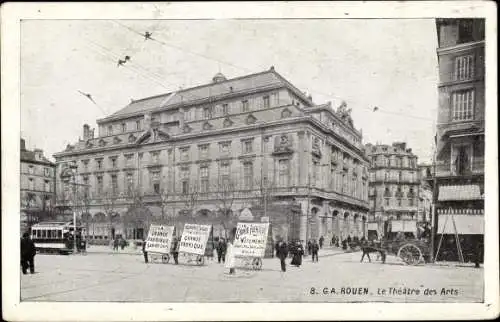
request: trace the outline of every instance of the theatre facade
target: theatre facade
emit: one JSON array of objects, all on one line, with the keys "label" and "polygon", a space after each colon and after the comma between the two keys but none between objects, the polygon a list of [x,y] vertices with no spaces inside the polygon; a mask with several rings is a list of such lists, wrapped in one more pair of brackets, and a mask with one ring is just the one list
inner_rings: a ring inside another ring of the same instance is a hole
[{"label": "theatre facade", "polygon": [[329,103],[319,105],[284,78],[272,68],[263,72],[230,79],[219,73],[208,84],[135,101],[115,113],[97,121],[98,134],[87,125],[83,125],[83,137],[56,155],[57,204],[71,205],[87,230],[90,242],[105,242],[120,235],[128,239],[144,238],[150,223],[171,223],[181,230],[184,223],[202,223],[214,225],[214,236],[225,236],[241,220],[270,222],[274,239],[311,239],[365,235],[368,209],[368,162],[363,152],[362,133],[354,127],[350,112],[345,103],[335,108]]}]

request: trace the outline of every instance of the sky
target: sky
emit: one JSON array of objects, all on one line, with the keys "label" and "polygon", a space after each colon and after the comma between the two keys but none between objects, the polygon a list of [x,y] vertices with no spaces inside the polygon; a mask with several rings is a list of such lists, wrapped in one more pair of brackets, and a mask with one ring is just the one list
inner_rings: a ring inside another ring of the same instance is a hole
[{"label": "sky", "polygon": [[[422,162],[431,162],[438,103],[437,91],[438,71],[436,51],[437,39],[434,19],[375,19],[239,20],[226,19],[222,20],[24,20],[21,24],[21,136],[26,139],[27,149],[41,148],[48,158],[81,138],[83,123],[96,128],[96,120],[111,114],[127,105],[132,100],[208,83],[217,72],[222,72],[228,79],[266,70],[271,66],[301,90],[311,94],[316,105],[330,101],[337,107],[344,100],[351,109],[355,127],[362,130],[364,143],[391,144],[396,141],[405,141]],[[127,55],[131,57],[125,68],[117,66],[117,60]],[[154,40],[146,40],[141,35],[146,31],[152,32]],[[90,93],[97,106],[78,92]]]}]

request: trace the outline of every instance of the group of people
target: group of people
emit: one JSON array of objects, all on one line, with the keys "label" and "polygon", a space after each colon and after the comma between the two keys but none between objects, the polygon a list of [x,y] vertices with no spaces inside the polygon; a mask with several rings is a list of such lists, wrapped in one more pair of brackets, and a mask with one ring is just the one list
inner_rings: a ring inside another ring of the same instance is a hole
[{"label": "group of people", "polygon": [[[285,241],[281,240],[275,244],[276,257],[280,260],[281,268],[281,272],[286,272],[286,258],[290,256],[292,257],[290,264],[297,267],[301,267],[302,263],[303,256],[306,256],[303,245],[303,241],[299,240],[292,241],[288,245]],[[312,262],[318,262],[318,254],[323,245],[324,238],[322,236],[319,243],[315,239],[307,241],[307,246],[308,254],[312,255]]]},{"label": "group of people", "polygon": [[113,249],[114,251],[118,251],[120,246],[121,250],[123,250],[127,246],[127,242],[124,238],[120,236],[121,237],[116,237],[113,241]]}]

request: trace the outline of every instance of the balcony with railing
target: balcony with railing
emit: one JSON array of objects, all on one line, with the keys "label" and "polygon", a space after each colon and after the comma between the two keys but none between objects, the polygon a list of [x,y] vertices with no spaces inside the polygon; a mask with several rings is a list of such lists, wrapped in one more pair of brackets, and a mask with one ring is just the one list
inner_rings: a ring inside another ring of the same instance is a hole
[{"label": "balcony with railing", "polygon": [[470,166],[466,168],[461,170],[456,168],[456,167],[449,163],[441,164],[436,165],[436,177],[461,176],[467,176],[484,174],[484,160],[477,160],[472,162]]}]

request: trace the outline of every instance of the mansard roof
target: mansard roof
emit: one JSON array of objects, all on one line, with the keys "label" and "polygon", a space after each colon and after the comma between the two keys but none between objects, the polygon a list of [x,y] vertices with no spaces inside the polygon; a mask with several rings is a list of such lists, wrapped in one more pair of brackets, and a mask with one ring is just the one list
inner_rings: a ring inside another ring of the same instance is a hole
[{"label": "mansard roof", "polygon": [[279,87],[286,86],[307,102],[312,103],[307,97],[288,81],[271,68],[270,70],[213,83],[203,85],[137,100],[133,101],[125,107],[111,115],[98,121],[99,123],[108,119],[112,119],[140,114],[150,110],[168,108],[182,104],[188,104],[207,99],[217,99],[218,96],[245,91],[268,87]]}]

